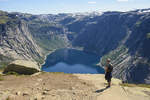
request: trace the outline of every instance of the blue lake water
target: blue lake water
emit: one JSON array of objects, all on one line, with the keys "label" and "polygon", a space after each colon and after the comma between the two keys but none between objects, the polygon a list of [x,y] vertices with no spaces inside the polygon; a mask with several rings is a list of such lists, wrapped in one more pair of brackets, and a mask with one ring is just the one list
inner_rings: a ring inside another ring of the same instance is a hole
[{"label": "blue lake water", "polygon": [[60,72],[69,73],[73,73],[88,74],[86,73],[93,74],[102,74],[104,73],[104,69],[102,67],[98,66],[95,65],[98,63],[99,63],[100,59],[101,58],[93,54],[85,53],[85,52],[73,49],[64,48],[66,49],[61,49],[57,50],[49,55],[48,55],[44,65],[43,64],[42,70],[48,72]]}]

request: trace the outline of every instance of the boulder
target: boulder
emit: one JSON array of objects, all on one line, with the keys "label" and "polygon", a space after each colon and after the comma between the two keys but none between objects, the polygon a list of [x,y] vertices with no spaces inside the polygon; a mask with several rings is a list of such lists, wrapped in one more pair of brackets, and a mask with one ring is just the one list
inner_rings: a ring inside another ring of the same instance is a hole
[{"label": "boulder", "polygon": [[3,73],[6,74],[4,73],[13,72],[17,72],[15,73],[21,74],[30,75],[40,71],[40,67],[37,62],[28,61],[22,60],[17,60],[15,61],[14,61],[11,63],[5,68]]}]

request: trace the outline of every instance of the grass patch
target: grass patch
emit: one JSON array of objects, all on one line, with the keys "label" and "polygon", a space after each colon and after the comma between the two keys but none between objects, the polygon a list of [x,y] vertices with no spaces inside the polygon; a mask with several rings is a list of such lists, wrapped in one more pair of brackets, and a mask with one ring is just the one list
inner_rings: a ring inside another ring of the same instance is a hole
[{"label": "grass patch", "polygon": [[150,33],[147,33],[147,38],[150,39]]},{"label": "grass patch", "polygon": [[62,36],[63,32],[63,28],[62,26],[51,23],[49,23],[43,22],[39,20],[40,21],[35,21],[35,19],[34,19],[30,22],[29,27],[30,31],[33,37],[33,39],[34,37],[36,41],[39,46],[45,50],[43,51],[50,51],[55,49],[60,48],[66,47],[66,42]]},{"label": "grass patch", "polygon": [[1,54],[0,55],[0,72],[4,72],[2,71],[7,67],[5,66],[9,66],[8,65],[12,60],[13,62],[13,59],[9,57],[5,56]]},{"label": "grass patch", "polygon": [[1,74],[0,75],[0,81],[3,81],[4,80]]},{"label": "grass patch", "polygon": [[[7,24],[7,26],[12,27],[12,28],[17,25],[18,25],[19,21],[18,16],[17,18],[15,14],[10,14],[6,12],[0,11],[0,24]],[[0,28],[0,30],[1,30],[1,29]]]},{"label": "grass patch", "polygon": [[3,72],[6,67],[9,63],[7,62],[0,62],[0,72]]},{"label": "grass patch", "polygon": [[49,38],[43,36],[43,37],[38,38],[40,37],[36,38],[36,40],[38,45],[45,50],[49,51],[52,50],[59,48],[61,48],[65,47],[66,44],[64,40],[58,35],[55,35],[51,36],[51,38],[47,37]]},{"label": "grass patch", "polygon": [[41,71],[41,74],[44,74],[48,72]]},{"label": "grass patch", "polygon": [[7,23],[9,19],[8,16],[0,16],[0,24],[6,24]]},{"label": "grass patch", "polygon": [[4,80],[1,76],[0,79],[0,81],[3,81]]},{"label": "grass patch", "polygon": [[141,21],[137,21],[136,23],[136,27],[139,27],[140,26],[142,22]]},{"label": "grass patch", "polygon": [[127,83],[124,83],[120,84],[121,86],[128,87],[139,87],[150,88],[150,85],[146,84],[131,84]]},{"label": "grass patch", "polygon": [[0,68],[0,72],[3,72],[4,70],[4,68]]},{"label": "grass patch", "polygon": [[18,76],[21,75],[15,72],[9,72],[4,75],[14,75]]}]

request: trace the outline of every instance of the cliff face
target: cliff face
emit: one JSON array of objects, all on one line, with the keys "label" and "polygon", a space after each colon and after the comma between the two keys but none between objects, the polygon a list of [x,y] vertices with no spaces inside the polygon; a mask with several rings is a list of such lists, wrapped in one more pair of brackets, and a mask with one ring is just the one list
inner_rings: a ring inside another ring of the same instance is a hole
[{"label": "cliff face", "polygon": [[140,18],[134,26],[133,25],[132,32],[125,45],[126,45],[129,50],[128,51],[130,54],[132,58],[131,57],[132,61],[132,63],[133,64],[129,65],[129,69],[126,71],[129,71],[127,75],[127,79],[129,82],[146,83],[150,84],[150,54],[149,50],[150,52],[150,46],[148,46],[150,43],[149,32],[150,34],[150,13],[148,13],[144,16],[140,17]]},{"label": "cliff face", "polygon": [[[6,20],[3,18],[0,19],[6,21],[0,24],[1,41],[0,52],[0,54],[7,57],[11,58],[12,60],[17,59],[34,60],[36,61],[42,58],[41,50],[39,46],[36,43],[32,37],[28,28],[28,24],[22,20],[19,19],[16,15],[5,13],[0,15],[8,19]],[[5,62],[5,60],[1,60],[1,62]]]},{"label": "cliff face", "polygon": [[66,25],[69,31],[74,32],[77,34],[79,34],[74,37],[72,44],[74,45],[72,46],[80,46],[84,48],[84,51],[92,52],[102,56],[112,50],[118,47],[119,46],[121,41],[127,36],[130,31],[130,30],[132,27],[140,17],[140,14],[139,17],[136,13],[132,13],[114,12],[106,12],[100,16],[88,17],[88,18],[86,17],[82,19],[75,21]]},{"label": "cliff face", "polygon": [[91,52],[95,53],[101,56],[105,54],[111,50],[116,48],[121,40],[123,39],[127,32],[126,27],[125,23],[124,25],[125,19],[124,21],[122,17],[120,17],[120,13],[115,12],[117,13],[113,14],[104,14],[101,16],[95,18],[91,20],[87,23],[85,25],[82,30],[76,38],[74,39],[73,44],[75,46],[80,46],[84,47],[84,51]]},{"label": "cliff face", "polygon": [[28,59],[32,59],[37,58],[41,56],[40,53],[40,49],[35,43],[30,33],[29,32],[27,25],[23,22],[19,22],[16,26],[12,28],[12,27],[7,26],[7,24],[2,26],[2,27],[6,29],[2,31],[6,31],[4,33],[5,36],[1,39],[4,39],[2,40],[1,49],[1,54],[4,54],[6,56],[13,57],[17,59],[21,58]]}]

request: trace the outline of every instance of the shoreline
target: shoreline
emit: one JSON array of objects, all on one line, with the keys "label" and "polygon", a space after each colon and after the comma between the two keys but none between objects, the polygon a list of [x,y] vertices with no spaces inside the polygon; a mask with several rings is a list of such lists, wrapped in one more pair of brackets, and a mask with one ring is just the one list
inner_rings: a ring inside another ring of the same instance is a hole
[{"label": "shoreline", "polygon": [[[44,59],[44,61],[41,65],[40,63],[41,67],[42,69],[42,67],[45,63],[46,59],[48,55],[54,52],[58,49],[62,49],[63,48],[58,48],[51,51],[47,51],[49,52],[45,54]],[[72,47],[69,47],[69,49],[72,49]],[[66,48],[67,48],[67,47],[66,46]]]},{"label": "shoreline", "polygon": [[56,51],[58,49],[55,49],[51,51],[47,51],[49,52],[45,54],[44,59],[44,61],[41,65],[40,63],[42,69],[43,64],[44,65],[48,55]]}]

